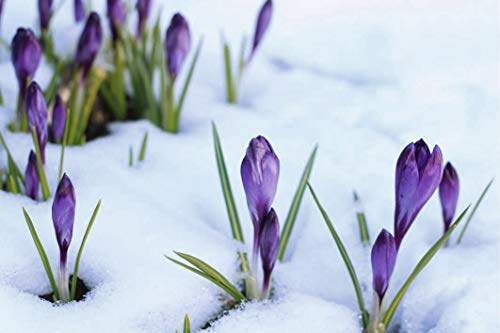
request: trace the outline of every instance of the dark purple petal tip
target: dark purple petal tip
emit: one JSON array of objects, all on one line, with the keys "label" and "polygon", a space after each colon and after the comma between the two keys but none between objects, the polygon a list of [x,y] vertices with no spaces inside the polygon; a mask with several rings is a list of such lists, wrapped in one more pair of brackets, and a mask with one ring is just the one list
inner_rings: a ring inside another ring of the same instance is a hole
[{"label": "dark purple petal tip", "polygon": [[458,175],[455,169],[449,161],[444,168],[443,174],[439,188],[439,195],[442,208],[442,212],[444,224],[444,233],[448,230],[451,224],[454,217],[458,200],[459,192],[459,180]]},{"label": "dark purple petal tip", "polygon": [[274,209],[271,209],[263,222],[260,237],[260,251],[263,271],[264,275],[263,284],[263,294],[266,295],[269,288],[271,275],[275,265],[280,236],[280,230],[278,217]]},{"label": "dark purple petal tip", "polygon": [[138,0],[136,6],[138,14],[138,15],[137,38],[141,38],[144,28],[144,27],[149,16],[151,11],[152,0]]},{"label": "dark purple petal tip", "polygon": [[377,293],[379,300],[379,304],[381,303],[388,287],[389,283],[395,264],[397,253],[396,243],[394,237],[387,230],[383,229],[378,236],[372,248],[371,257],[373,280],[373,290]]},{"label": "dark purple petal tip", "polygon": [[33,81],[28,88],[26,96],[26,114],[28,122],[29,128],[35,127],[37,136],[39,142],[41,154],[41,158],[44,163],[45,159],[45,149],[47,141],[47,107],[44,95],[39,85],[34,81]]},{"label": "dark purple petal tip", "polygon": [[122,26],[125,20],[126,11],[124,2],[121,0],[107,0],[107,14],[110,24],[110,28],[112,35],[113,41],[116,41],[118,38],[118,27]]},{"label": "dark purple petal tip", "polygon": [[422,208],[428,201],[439,185],[441,179],[442,159],[442,154],[440,148],[436,145],[431,154],[426,143],[421,139],[415,143],[411,143],[403,150],[398,159],[396,167],[395,188],[396,197],[395,220],[395,235],[396,243],[398,248],[403,238],[418,214]]},{"label": "dark purple petal tip", "polygon": [[38,0],[38,4],[39,16],[41,30],[44,31],[48,30],[49,26],[49,24],[52,14],[52,8],[53,0]]},{"label": "dark purple petal tip", "polygon": [[249,59],[250,61],[256,50],[260,44],[269,26],[272,17],[273,7],[273,3],[271,0],[267,0],[263,5],[260,10],[257,19],[252,47],[251,53],[250,54]]},{"label": "dark purple petal tip", "polygon": [[34,200],[37,200],[39,187],[39,181],[37,165],[36,155],[33,150],[31,150],[29,156],[28,162],[25,173],[25,194]]},{"label": "dark purple petal tip", "polygon": [[86,13],[85,8],[83,1],[84,0],[74,0],[74,17],[76,22],[80,22],[84,20],[85,18]]},{"label": "dark purple petal tip", "polygon": [[90,69],[100,48],[102,40],[102,29],[99,15],[95,12],[92,12],[88,17],[86,23],[79,40],[78,43],[75,62],[77,66],[83,70],[83,74],[82,79],[85,80]]},{"label": "dark purple petal tip", "polygon": [[52,114],[51,135],[52,139],[56,142],[61,142],[63,138],[64,134],[67,111],[66,106],[63,101],[59,94],[56,97],[54,106]]},{"label": "dark purple petal tip", "polygon": [[21,93],[23,93],[27,86],[28,79],[32,79],[40,63],[42,52],[41,46],[40,45],[32,30],[19,27],[11,43],[11,60],[13,64],[20,89]]},{"label": "dark purple petal tip", "polygon": [[181,14],[177,13],[173,17],[166,32],[165,43],[165,47],[167,59],[167,68],[172,79],[176,78],[191,48],[191,36],[188,23],[184,17]]},{"label": "dark purple petal tip", "polygon": [[66,252],[71,242],[74,222],[75,208],[76,203],[74,189],[70,179],[65,173],[60,181],[56,191],[52,207],[52,217],[56,235],[56,238],[61,252]]}]

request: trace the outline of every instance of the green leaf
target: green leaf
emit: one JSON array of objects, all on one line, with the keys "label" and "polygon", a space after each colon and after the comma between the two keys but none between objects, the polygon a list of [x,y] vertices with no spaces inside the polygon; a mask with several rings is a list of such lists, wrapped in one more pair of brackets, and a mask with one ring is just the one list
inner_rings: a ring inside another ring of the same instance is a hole
[{"label": "green leaf", "polygon": [[19,187],[15,180],[15,179],[12,174],[9,174],[7,178],[7,186],[8,192],[15,194],[19,194],[20,192]]},{"label": "green leaf", "polygon": [[56,301],[59,300],[59,294],[56,282],[54,278],[50,264],[45,251],[41,243],[34,226],[32,221],[26,210],[22,208],[23,213],[31,235],[39,254],[46,272],[48,278],[52,288],[54,294],[54,298]]},{"label": "green leaf", "polygon": [[312,187],[308,181],[307,185],[324,219],[335,242],[345,264],[353,284],[355,291],[360,311],[361,311],[363,327],[365,328],[368,324],[368,314],[365,307],[360,285],[355,271],[346,249],[345,248],[331,221],[326,212],[321,205]]},{"label": "green leaf", "polygon": [[459,244],[463,238],[469,224],[486,194],[491,186],[494,180],[495,179],[491,179],[481,194],[479,198],[475,204],[463,227],[461,232],[458,238],[456,243]]},{"label": "green leaf", "polygon": [[203,43],[203,38],[201,38],[198,44],[192,61],[182,90],[179,99],[178,104],[177,102],[176,113],[177,122],[178,124],[178,119],[181,112],[188,89],[195,69]]},{"label": "green leaf", "polygon": [[91,229],[97,216],[101,204],[101,200],[99,200],[96,206],[89,222],[83,238],[81,243],[75,263],[71,286],[71,300],[74,300],[76,295],[76,290],[78,274],[79,265],[85,244]]},{"label": "green leaf", "polygon": [[132,145],[130,145],[129,150],[129,159],[128,166],[131,167],[133,166],[133,149]]},{"label": "green leaf", "polygon": [[145,132],[141,145],[140,151],[138,159],[139,162],[141,162],[143,161],[145,157],[146,149],[148,138],[148,132]]},{"label": "green leaf", "polygon": [[41,158],[41,152],[37,136],[36,129],[33,125],[32,130],[32,136],[35,147],[36,158],[37,164],[37,170],[39,177],[42,193],[43,200],[45,201],[49,199],[51,195],[47,180],[45,173],[43,164]]},{"label": "green leaf", "polygon": [[237,100],[234,81],[233,78],[231,61],[231,57],[229,45],[228,45],[225,41],[223,45],[224,57],[225,72],[226,84],[226,99],[228,103],[232,104],[237,102]]},{"label": "green leaf", "polygon": [[184,327],[183,332],[186,333],[191,333],[191,330],[189,317],[186,313],[184,320]]},{"label": "green leaf", "polygon": [[458,218],[452,225],[447,232],[440,237],[436,243],[429,249],[418,263],[406,281],[396,295],[385,313],[382,322],[386,328],[387,328],[394,314],[404,295],[412,283],[418,275],[426,266],[434,256],[442,245],[447,241],[451,234],[456,228],[467,212],[470,207],[470,204],[461,214]]},{"label": "green leaf", "polygon": [[311,154],[304,170],[298,187],[295,194],[287,216],[282,230],[278,249],[278,253],[277,258],[281,261],[283,260],[288,243],[300,206],[305,190],[308,179],[311,173],[318,146],[316,145],[313,150]]},{"label": "green leaf", "polygon": [[356,191],[353,191],[353,196],[355,204],[359,207],[357,212],[356,213],[358,224],[360,236],[363,246],[367,247],[370,246],[370,239],[366,218],[364,212],[362,211],[361,204],[359,197]]},{"label": "green leaf", "polygon": [[64,67],[63,61],[59,58],[56,63],[55,69],[48,86],[47,87],[44,91],[44,95],[47,105],[50,105],[54,99],[56,95],[58,86],[59,80],[61,77],[61,73]]},{"label": "green leaf", "polygon": [[20,179],[23,186],[25,185],[25,181],[24,176],[15,162],[6,143],[2,134],[0,130],[0,141],[7,154],[8,158],[9,167],[12,167],[13,170],[10,171],[14,172],[18,179]]},{"label": "green leaf", "polygon": [[66,117],[64,126],[63,139],[61,145],[61,151],[59,164],[58,179],[60,181],[63,175],[64,163],[65,149],[67,144],[68,136],[68,117]]}]

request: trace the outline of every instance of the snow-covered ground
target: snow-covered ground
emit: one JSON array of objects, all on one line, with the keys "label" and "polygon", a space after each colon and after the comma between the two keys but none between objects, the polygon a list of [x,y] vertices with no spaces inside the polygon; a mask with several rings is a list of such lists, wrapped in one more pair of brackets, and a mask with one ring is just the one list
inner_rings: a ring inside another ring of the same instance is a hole
[{"label": "snow-covered ground", "polygon": [[[489,179],[499,174],[498,2],[494,1],[356,1],[324,0],[275,2],[275,15],[269,32],[243,82],[241,106],[225,105],[220,34],[221,30],[236,48],[243,33],[251,34],[259,0],[164,1],[164,26],[174,11],[181,11],[189,20],[195,41],[203,34],[206,41],[182,116],[180,134],[165,134],[146,121],[111,124],[112,134],[66,152],[65,169],[76,187],[77,205],[74,239],[68,262],[72,267],[79,242],[96,202],[102,197],[103,204],[83,256],[79,275],[93,288],[86,301],[55,307],[35,296],[49,291],[50,286],[22,216],[21,207],[26,207],[54,266],[59,256],[50,215],[51,202],[36,203],[25,197],[0,192],[0,321],[3,332],[171,332],[181,327],[184,314],[188,312],[195,329],[219,312],[218,288],[167,261],[163,255],[177,249],[200,257],[236,280],[236,243],[232,241],[214,158],[210,121],[216,121],[246,238],[250,239],[252,231],[238,170],[249,140],[260,133],[268,137],[281,161],[281,175],[274,207],[283,222],[307,157],[317,142],[319,149],[311,181],[349,251],[362,283],[367,286],[366,299],[370,299],[371,270],[368,251],[360,245],[351,190],[356,189],[363,200],[372,240],[382,227],[392,230],[394,203],[394,166],[400,151],[407,143],[422,137],[431,145],[440,144],[445,159],[453,162],[461,178],[460,210],[477,198]],[[275,270],[276,299],[229,313],[210,330],[214,333],[283,332],[359,332],[355,295],[346,270],[327,229],[310,196],[306,193],[286,258]],[[401,332],[494,332],[500,329],[498,184],[494,184],[461,244],[440,251],[407,293],[392,324],[401,324]],[[388,295],[393,296],[423,254],[440,235],[442,226],[439,202],[436,194],[418,217],[402,246]],[[9,56],[3,52],[0,67],[0,86],[7,104],[0,111],[1,128],[18,164],[24,168],[32,143],[29,135],[9,133],[4,127],[13,116],[17,86]],[[37,26],[35,1],[6,1],[2,23],[2,37],[10,42],[17,26]],[[72,53],[81,27],[72,24],[71,1],[67,1],[53,19],[56,50]],[[134,168],[127,167],[129,144],[138,149],[144,131],[150,132],[146,162]],[[48,144],[47,169],[50,186],[55,189],[60,147]],[[36,79],[45,84],[51,73],[47,65],[40,66]],[[95,8],[104,13],[104,1],[93,1]],[[0,166],[7,161],[2,150]]]}]

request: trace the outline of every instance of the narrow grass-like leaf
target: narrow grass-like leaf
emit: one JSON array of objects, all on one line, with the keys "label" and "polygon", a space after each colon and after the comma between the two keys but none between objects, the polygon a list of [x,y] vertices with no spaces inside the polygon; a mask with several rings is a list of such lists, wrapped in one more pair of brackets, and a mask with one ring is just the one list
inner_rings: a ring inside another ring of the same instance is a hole
[{"label": "narrow grass-like leaf", "polygon": [[54,99],[56,95],[59,81],[61,77],[61,73],[64,67],[64,62],[60,59],[58,59],[56,63],[55,69],[48,86],[47,87],[44,91],[44,95],[47,105],[50,105]]},{"label": "narrow grass-like leaf", "polygon": [[34,226],[32,221],[26,210],[22,208],[23,213],[31,235],[39,254],[46,272],[54,294],[54,298],[56,301],[59,300],[59,294],[56,282],[54,278],[50,264],[45,251],[41,243]]},{"label": "narrow grass-like leaf", "polygon": [[186,313],[184,320],[184,324],[183,333],[191,333],[191,330],[189,317]]},{"label": "narrow grass-like leaf", "polygon": [[15,194],[19,194],[20,192],[18,185],[15,180],[15,179],[12,174],[9,174],[7,178],[7,186],[8,192]]},{"label": "narrow grass-like leaf", "polygon": [[225,70],[226,86],[226,98],[228,103],[236,103],[236,96],[233,75],[232,70],[231,57],[229,45],[228,45],[225,41],[223,45],[224,59]]},{"label": "narrow grass-like leaf", "polygon": [[298,187],[295,194],[287,216],[281,234],[279,245],[277,258],[281,261],[283,260],[288,243],[300,206],[305,190],[307,182],[310,176],[313,166],[318,146],[316,145],[313,150],[311,154],[304,170]]},{"label": "narrow grass-like leaf", "polygon": [[138,159],[139,162],[141,162],[143,161],[145,157],[146,149],[148,138],[148,132],[145,132],[141,145],[140,151]]},{"label": "narrow grass-like leaf", "polygon": [[182,110],[182,109],[187,92],[196,66],[203,43],[203,38],[201,38],[198,44],[192,61],[182,90],[176,107],[176,120],[178,124],[178,122],[179,116]]},{"label": "narrow grass-like leaf", "polygon": [[456,243],[459,244],[463,238],[468,226],[480,204],[491,186],[494,180],[495,179],[491,179],[481,194],[474,206],[463,227],[459,236]]},{"label": "narrow grass-like leaf", "polygon": [[132,145],[130,145],[129,150],[129,157],[128,166],[131,167],[133,166],[133,149]]},{"label": "narrow grass-like leaf", "polygon": [[[64,130],[63,139],[61,145],[61,151],[59,165],[58,180],[61,180],[63,174],[64,164],[65,149],[67,144],[68,136],[68,117],[66,117],[64,126]],[[69,114],[69,109],[68,112]]]},{"label": "narrow grass-like leaf", "polygon": [[348,271],[354,287],[358,303],[359,308],[361,312],[363,327],[365,328],[368,324],[369,317],[365,307],[362,293],[358,278],[355,271],[346,249],[342,242],[326,212],[321,205],[312,187],[308,181],[307,185],[324,219],[335,242],[345,264]]},{"label": "narrow grass-like leaf", "polygon": [[357,207],[356,215],[358,223],[359,231],[360,235],[360,239],[365,247],[368,247],[370,244],[370,240],[368,228],[365,214],[362,209],[359,197],[356,191],[353,191],[353,196],[355,204]]},{"label": "narrow grass-like leaf", "polygon": [[41,152],[37,136],[36,129],[33,125],[32,130],[32,136],[35,147],[36,158],[37,162],[37,170],[39,177],[42,193],[43,200],[45,201],[49,199],[51,195],[47,180],[45,173],[43,164],[41,158]]},{"label": "narrow grass-like leaf", "polygon": [[0,106],[3,106],[4,104],[4,100],[3,95],[1,89],[0,90]]},{"label": "narrow grass-like leaf", "polygon": [[451,234],[457,227],[467,212],[470,207],[470,204],[460,215],[457,219],[445,234],[439,238],[437,242],[429,249],[418,263],[406,281],[396,295],[385,313],[382,321],[383,325],[387,328],[394,314],[404,295],[412,283],[418,275],[426,266],[438,251],[440,247],[444,245]]},{"label": "narrow grass-like leaf", "polygon": [[0,133],[0,141],[7,154],[8,158],[8,162],[11,167],[12,165],[13,170],[12,170],[21,181],[23,185],[25,185],[25,181],[24,176],[15,162],[5,141],[3,136],[1,132]]},{"label": "narrow grass-like leaf", "polygon": [[79,249],[75,263],[74,268],[72,279],[71,288],[71,300],[74,300],[76,295],[76,291],[77,281],[78,275],[79,265],[85,244],[88,236],[96,218],[101,204],[101,200],[99,200],[95,208],[87,227]]}]

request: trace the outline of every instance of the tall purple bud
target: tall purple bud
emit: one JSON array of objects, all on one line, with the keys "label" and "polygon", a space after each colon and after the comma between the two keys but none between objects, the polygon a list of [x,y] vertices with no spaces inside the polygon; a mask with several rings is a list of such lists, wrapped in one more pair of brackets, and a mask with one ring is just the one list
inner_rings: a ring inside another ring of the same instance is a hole
[{"label": "tall purple bud", "polygon": [[147,20],[150,14],[152,2],[152,0],[138,0],[136,6],[138,14],[138,18],[137,35],[136,34],[137,39],[141,39],[146,23]]},{"label": "tall purple bud", "polygon": [[459,193],[459,180],[458,175],[456,171],[450,162],[448,162],[445,167],[443,173],[442,179],[439,188],[439,195],[442,208],[442,212],[444,224],[444,232],[447,232],[451,224],[455,214]]},{"label": "tall purple bud", "polygon": [[51,130],[51,137],[54,142],[62,142],[63,137],[64,135],[65,125],[67,113],[66,107],[63,101],[59,95],[56,95],[55,103],[52,114],[52,122],[50,130]]},{"label": "tall purple bud", "polygon": [[47,107],[45,99],[42,91],[39,85],[34,81],[30,85],[27,92],[26,97],[26,114],[30,130],[34,127],[36,131],[37,138],[39,143],[42,163],[45,163],[45,149],[47,142]]},{"label": "tall purple bud", "polygon": [[115,43],[119,37],[118,30],[123,24],[125,20],[126,11],[124,2],[121,0],[107,0],[107,15],[109,20],[111,33],[112,33],[112,38]]},{"label": "tall purple bud", "polygon": [[28,163],[25,172],[25,194],[34,200],[37,200],[39,187],[39,182],[36,155],[32,149],[29,155]]},{"label": "tall purple bud", "polygon": [[268,141],[263,136],[259,136],[251,140],[241,165],[240,172],[254,229],[253,261],[255,267],[260,243],[260,233],[262,225],[271,207],[276,192],[280,169],[279,160]]},{"label": "tall purple bud", "polygon": [[85,8],[83,1],[84,0],[74,0],[74,17],[76,22],[80,22],[84,20],[85,18],[86,13]]},{"label": "tall purple bud", "polygon": [[165,47],[167,58],[167,66],[171,79],[175,80],[191,48],[191,36],[188,23],[182,15],[177,12],[172,18],[171,22],[166,32],[165,43]]},{"label": "tall purple bud", "polygon": [[273,8],[273,4],[271,0],[267,0],[261,8],[257,19],[252,47],[247,63],[250,62],[256,50],[260,44],[269,26],[272,16]]},{"label": "tall purple bud", "polygon": [[88,17],[84,28],[78,42],[75,63],[82,71],[82,81],[85,81],[100,48],[102,40],[102,29],[99,15],[95,12],[92,12]]},{"label": "tall purple bud", "polygon": [[0,22],[1,24],[1,19],[3,11],[4,1],[5,0],[0,0]]},{"label": "tall purple bud", "polygon": [[52,10],[53,0],[38,0],[39,19],[41,31],[47,31],[49,27],[50,20],[52,15]]},{"label": "tall purple bud", "polygon": [[272,207],[262,224],[260,238],[260,250],[263,272],[263,279],[262,298],[265,299],[269,296],[271,277],[277,257],[277,253],[280,235],[280,230],[278,218],[274,210]]},{"label": "tall purple bud", "polygon": [[58,185],[52,207],[52,216],[56,237],[60,251],[59,290],[60,296],[62,301],[69,301],[69,288],[67,266],[67,253],[71,242],[74,222],[75,208],[76,203],[74,189],[70,179],[66,174],[64,174]]},{"label": "tall purple bud", "polygon": [[426,143],[421,138],[418,142],[409,144],[402,152],[397,161],[395,183],[396,202],[394,227],[396,243],[398,250],[403,238],[420,211],[430,198],[439,185],[441,179],[442,161],[442,154],[440,148],[436,145],[431,153]]},{"label": "tall purple bud", "polygon": [[11,60],[13,64],[18,82],[20,95],[20,100],[23,101],[27,87],[29,81],[33,78],[41,60],[42,50],[40,45],[32,30],[19,27],[11,43]]},{"label": "tall purple bud", "polygon": [[387,230],[383,229],[378,236],[372,248],[371,257],[373,280],[373,288],[378,297],[379,305],[380,306],[387,290],[392,273],[395,265],[397,253],[396,243],[394,237]]}]

